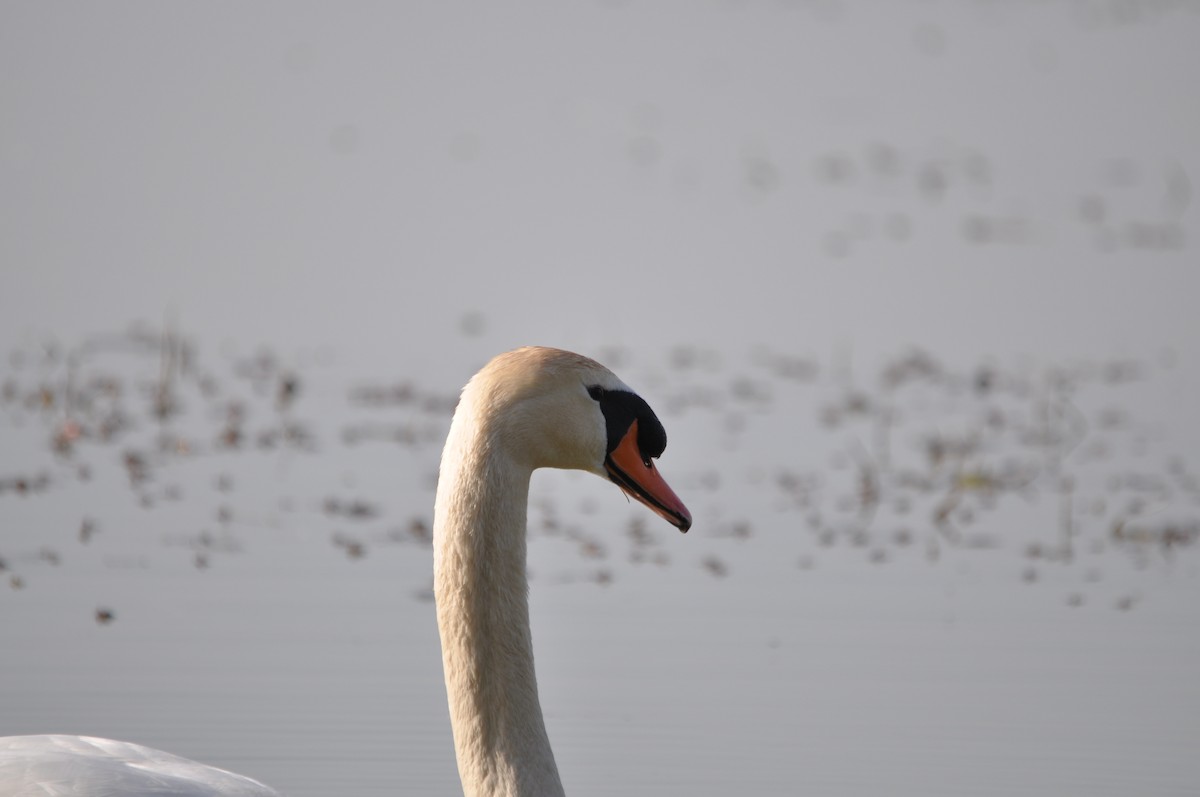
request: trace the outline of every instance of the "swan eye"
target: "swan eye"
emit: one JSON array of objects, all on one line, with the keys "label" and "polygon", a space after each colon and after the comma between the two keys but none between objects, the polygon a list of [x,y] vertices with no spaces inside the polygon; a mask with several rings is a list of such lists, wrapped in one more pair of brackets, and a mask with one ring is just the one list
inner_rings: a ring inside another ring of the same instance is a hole
[{"label": "swan eye", "polygon": [[605,389],[598,385],[594,385],[587,388],[588,393],[591,398],[598,401],[605,395]]}]

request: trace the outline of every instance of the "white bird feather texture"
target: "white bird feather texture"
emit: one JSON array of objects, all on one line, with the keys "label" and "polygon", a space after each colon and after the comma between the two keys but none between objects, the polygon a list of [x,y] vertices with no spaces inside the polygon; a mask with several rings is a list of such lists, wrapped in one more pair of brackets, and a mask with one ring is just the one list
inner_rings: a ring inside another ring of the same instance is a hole
[{"label": "white bird feather texture", "polygon": [[87,736],[38,735],[32,736],[0,737],[0,796],[14,797],[281,797],[281,793],[250,778],[137,744]]}]

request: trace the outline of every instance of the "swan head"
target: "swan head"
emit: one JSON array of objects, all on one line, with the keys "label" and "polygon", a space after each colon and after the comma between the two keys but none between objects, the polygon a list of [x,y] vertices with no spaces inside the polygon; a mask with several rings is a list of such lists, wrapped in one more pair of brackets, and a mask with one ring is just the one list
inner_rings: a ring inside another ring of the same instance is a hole
[{"label": "swan head", "polygon": [[542,467],[585,470],[608,479],[685,533],[692,524],[691,514],[660,474],[654,462],[666,448],[666,432],[649,404],[608,369],[589,358],[562,350],[539,347],[526,347],[496,356],[466,385],[455,420],[465,410],[475,417],[468,419],[486,429],[486,445],[501,447],[513,458],[531,470]]}]

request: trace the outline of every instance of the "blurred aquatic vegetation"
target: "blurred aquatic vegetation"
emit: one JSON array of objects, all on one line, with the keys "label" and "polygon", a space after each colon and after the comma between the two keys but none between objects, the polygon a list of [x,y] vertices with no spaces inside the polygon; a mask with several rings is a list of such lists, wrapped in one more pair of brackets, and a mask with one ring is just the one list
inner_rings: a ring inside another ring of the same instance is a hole
[{"label": "blurred aquatic vegetation", "polygon": [[[1082,173],[1065,178],[1059,197],[1021,196],[1014,175],[1023,165],[1006,161],[973,141],[924,141],[875,139],[814,152],[783,149],[769,154],[762,146],[745,151],[740,156],[741,193],[756,206],[788,201],[798,187],[821,198],[824,212],[814,217],[813,244],[826,257],[839,261],[886,247],[938,240],[958,240],[976,248],[1012,248],[1051,245],[1083,246],[1093,253],[1177,254],[1189,248],[1194,179],[1180,158],[1136,153],[1116,153],[1093,160]],[[946,46],[946,31],[935,25],[923,24],[913,34],[920,50],[931,56]],[[1044,42],[1031,45],[1030,59],[1039,71],[1050,71],[1057,66],[1057,52]],[[1094,16],[1100,26],[1115,24],[1118,17],[1102,12]],[[1117,6],[1136,7],[1135,3],[1113,3]]]},{"label": "blurred aquatic vegetation", "polygon": [[[1137,607],[1136,594],[1091,601],[1116,553],[1151,579],[1154,564],[1194,552],[1200,539],[1200,482],[1192,462],[1177,452],[1161,452],[1124,392],[1148,384],[1172,359],[1008,365],[988,359],[955,368],[925,350],[909,349],[881,363],[872,378],[858,378],[841,355],[826,366],[812,355],[760,345],[736,360],[704,347],[680,344],[659,352],[606,351],[677,425],[696,423],[727,456],[669,463],[672,482],[703,509],[686,553],[666,544],[672,535],[632,507],[623,535],[606,530],[613,520],[592,497],[566,509],[554,495],[534,492],[530,505],[530,540],[560,550],[558,570],[536,576],[554,584],[608,585],[634,568],[684,566],[719,579],[754,578],[786,548],[789,567],[809,572],[835,556],[875,568],[978,556],[1011,557],[1013,584],[1070,583],[1067,606]],[[205,519],[153,539],[203,571],[246,551],[249,535],[290,515],[302,534],[324,535],[345,560],[362,562],[371,552],[401,545],[426,554],[432,538],[428,516],[394,517],[383,493],[344,480],[305,495],[282,494],[274,514],[244,507],[245,484],[284,462],[362,456],[347,450],[367,443],[397,447],[424,465],[429,493],[456,396],[411,374],[387,381],[332,386],[308,363],[262,348],[246,356],[224,352],[213,360],[175,329],[136,326],[123,333],[96,335],[70,347],[54,341],[11,351],[0,377],[0,435],[36,429],[45,445],[24,463],[7,456],[0,477],[0,518],[8,501],[51,500],[72,490],[90,497],[98,482],[125,488],[133,505],[151,512],[186,505]],[[100,549],[109,567],[136,571],[153,565],[149,556],[107,550],[114,533],[104,513],[81,497],[81,514],[65,537],[0,536],[0,567],[12,589],[28,588],[27,572],[41,566],[70,567],[71,542]],[[900,153],[881,147],[863,168],[889,173],[899,168]],[[311,394],[333,395],[342,408],[318,413],[308,405]],[[857,172],[831,162],[820,167],[829,179]]]}]

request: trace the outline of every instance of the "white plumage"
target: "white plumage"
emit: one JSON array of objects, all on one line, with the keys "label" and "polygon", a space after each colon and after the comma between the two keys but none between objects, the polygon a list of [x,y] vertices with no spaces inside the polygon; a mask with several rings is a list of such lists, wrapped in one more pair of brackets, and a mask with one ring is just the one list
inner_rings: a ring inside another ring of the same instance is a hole
[{"label": "white plumage", "polygon": [[249,778],[138,744],[93,737],[62,735],[0,737],[0,796],[14,797],[281,797],[279,792]]}]

